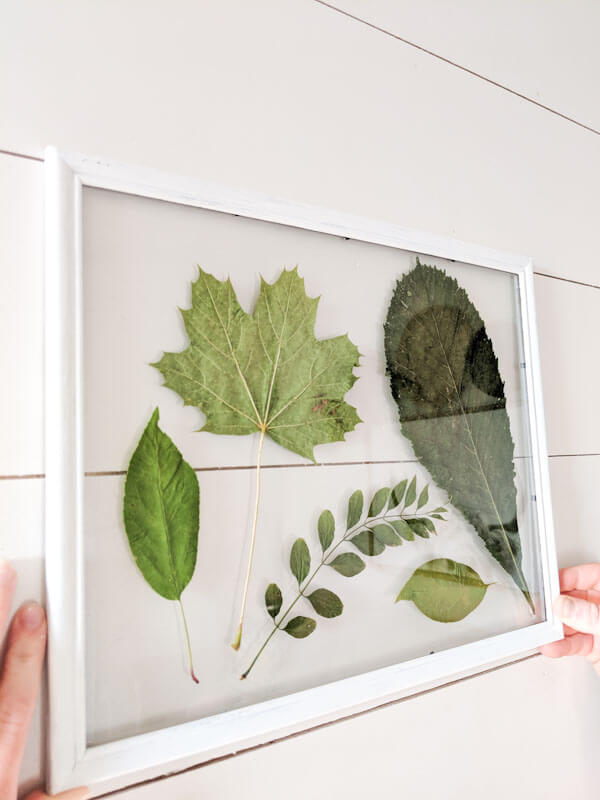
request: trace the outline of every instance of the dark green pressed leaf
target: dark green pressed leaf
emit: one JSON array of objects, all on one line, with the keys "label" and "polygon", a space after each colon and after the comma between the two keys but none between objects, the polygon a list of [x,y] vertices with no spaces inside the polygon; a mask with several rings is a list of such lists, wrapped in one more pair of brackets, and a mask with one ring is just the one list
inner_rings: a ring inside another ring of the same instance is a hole
[{"label": "dark green pressed leaf", "polygon": [[310,570],[311,559],[309,549],[306,542],[303,538],[298,538],[293,544],[290,555],[290,567],[292,574],[296,577],[299,587],[308,575]]},{"label": "dark green pressed leaf", "polygon": [[421,612],[433,620],[446,623],[460,621],[477,608],[485,596],[488,585],[483,582],[477,572],[468,566],[449,559],[435,559],[421,565],[413,574],[396,599],[413,601]]},{"label": "dark green pressed leaf", "polygon": [[474,527],[489,552],[511,576],[533,610],[530,593],[522,571],[522,553],[517,521],[514,452],[503,382],[494,350],[483,321],[464,289],[443,270],[417,262],[416,267],[398,282],[389,307],[385,328],[385,346],[387,369],[403,432],[411,442],[417,457],[439,486],[447,491],[454,505]]},{"label": "dark green pressed leaf", "polygon": [[429,531],[422,518],[414,518],[406,521],[411,530],[417,535],[423,538],[429,538]]},{"label": "dark green pressed leaf", "polygon": [[179,600],[182,592],[192,578],[196,563],[199,521],[199,486],[195,472],[184,460],[174,443],[158,426],[159,412],[157,407],[142,435],[130,462],[126,477],[123,508],[125,528],[133,556],[146,581],[160,595],[171,600]]},{"label": "dark green pressed leaf", "polygon": [[389,504],[388,508],[391,509],[396,508],[401,502],[403,498],[406,488],[408,480],[404,479],[395,486],[392,490],[390,494]]},{"label": "dark green pressed leaf", "polygon": [[379,515],[384,508],[390,496],[390,490],[387,488],[382,488],[376,492],[372,499],[368,513],[368,517],[371,518]]},{"label": "dark green pressed leaf", "polygon": [[365,563],[360,557],[353,553],[343,553],[333,558],[335,559],[327,564],[345,577],[352,577],[360,573],[366,567]]},{"label": "dark green pressed leaf", "polygon": [[435,509],[434,508],[433,513],[447,513],[447,509],[444,507],[439,507]]},{"label": "dark green pressed leaf", "polygon": [[298,616],[290,620],[283,630],[287,633],[295,638],[305,638],[311,634],[316,628],[316,622],[314,619],[302,616]]},{"label": "dark green pressed leaf", "polygon": [[411,481],[408,487],[405,498],[405,507],[409,507],[415,502],[416,498],[416,475]]},{"label": "dark green pressed leaf", "polygon": [[265,603],[267,611],[274,620],[280,612],[283,598],[280,588],[275,583],[271,583],[267,588],[265,595]]},{"label": "dark green pressed leaf", "polygon": [[428,493],[428,485],[426,485],[419,495],[417,505],[417,510],[418,510],[427,504],[429,498]]},{"label": "dark green pressed leaf", "polygon": [[357,524],[360,519],[363,510],[364,500],[362,491],[358,490],[351,495],[348,503],[347,522],[347,530],[348,530]]},{"label": "dark green pressed leaf", "polygon": [[432,513],[430,516],[433,518],[438,519],[444,521],[444,517],[437,513]]},{"label": "dark green pressed leaf", "polygon": [[392,546],[398,546],[402,544],[402,539],[398,533],[388,524],[378,524],[371,527],[371,529],[374,535],[383,545]]},{"label": "dark green pressed leaf", "polygon": [[330,546],[334,538],[335,526],[334,518],[332,512],[328,510],[324,510],[321,514],[318,521],[318,533],[323,552],[325,552]]},{"label": "dark green pressed leaf", "polygon": [[308,599],[317,613],[326,618],[333,618],[342,614],[343,610],[343,604],[340,598],[333,592],[326,589],[317,589],[307,596]]},{"label": "dark green pressed leaf", "polygon": [[385,545],[379,541],[371,530],[365,529],[350,539],[351,543],[365,555],[370,556],[376,556],[382,553],[385,549]]},{"label": "dark green pressed leaf", "polygon": [[407,541],[414,541],[415,535],[411,528],[405,520],[398,519],[400,520],[390,520],[390,524],[394,529],[401,537]]}]

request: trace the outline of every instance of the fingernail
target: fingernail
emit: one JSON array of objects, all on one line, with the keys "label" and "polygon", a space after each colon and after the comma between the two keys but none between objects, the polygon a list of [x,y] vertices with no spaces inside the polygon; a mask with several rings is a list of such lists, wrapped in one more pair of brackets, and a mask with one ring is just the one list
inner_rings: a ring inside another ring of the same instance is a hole
[{"label": "fingernail", "polygon": [[0,586],[4,586],[8,584],[13,580],[15,575],[15,571],[10,562],[4,560],[0,560]]},{"label": "fingernail", "polygon": [[559,596],[554,605],[555,610],[558,616],[562,619],[571,619],[575,613],[575,605],[572,599],[568,597]]},{"label": "fingernail", "polygon": [[41,607],[35,603],[31,603],[23,609],[21,616],[22,623],[25,628],[31,631],[34,631],[40,627],[44,620],[44,613]]}]

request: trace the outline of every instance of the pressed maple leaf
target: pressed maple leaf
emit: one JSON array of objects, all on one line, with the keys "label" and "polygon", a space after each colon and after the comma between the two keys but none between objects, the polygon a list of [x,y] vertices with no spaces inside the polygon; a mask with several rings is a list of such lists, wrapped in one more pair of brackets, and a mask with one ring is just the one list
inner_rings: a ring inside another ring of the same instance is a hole
[{"label": "pressed maple leaf", "polygon": [[[358,365],[359,351],[346,335],[319,341],[313,334],[319,298],[308,297],[297,269],[283,271],[272,285],[261,279],[260,293],[253,314],[246,313],[239,304],[230,280],[221,281],[199,268],[198,278],[192,285],[192,307],[181,312],[190,343],[187,349],[179,353],[166,353],[155,365],[164,376],[165,385],[178,393],[186,404],[200,408],[207,417],[202,431],[218,434],[243,435],[260,432],[257,463],[257,489],[250,558],[242,606],[242,621],[252,558],[260,493],[260,465],[263,441],[266,435],[289,450],[314,461],[314,446],[339,441],[361,421],[355,408],[344,401],[344,396],[357,379],[352,370]],[[234,647],[238,649],[241,635],[241,621]]]}]

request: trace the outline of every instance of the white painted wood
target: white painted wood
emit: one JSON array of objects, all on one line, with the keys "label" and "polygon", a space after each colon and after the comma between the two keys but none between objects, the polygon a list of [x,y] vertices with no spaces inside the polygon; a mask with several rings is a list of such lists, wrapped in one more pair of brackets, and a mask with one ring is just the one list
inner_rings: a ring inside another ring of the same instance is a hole
[{"label": "white painted wood", "polygon": [[[329,211],[282,203],[147,170],[76,156],[63,157],[51,147],[46,152],[47,376],[47,579],[50,621],[50,785],[53,792],[80,783],[89,784],[94,795],[247,747],[380,704],[415,691],[515,657],[559,636],[561,629],[553,617],[550,602],[557,589],[550,509],[533,299],[532,269],[528,259],[422,234]],[[528,415],[533,433],[531,443],[541,547],[540,560],[547,621],[355,676],[239,709],[121,740],[86,748],[86,718],[84,700],[84,598],[82,548],[83,480],[82,365],[82,185],[101,187],[187,205],[205,207],[284,224],[466,262],[519,276],[523,356],[526,366]]]},{"label": "white painted wood", "polygon": [[450,4],[437,0],[429,0],[416,4],[403,0],[332,0],[331,4],[457,63],[595,129],[600,131],[600,110],[597,102],[596,79],[600,71],[600,59],[595,37],[600,27],[600,10],[595,0],[579,0],[566,4],[560,0],[533,0],[524,4],[518,0],[481,4],[471,0]]},{"label": "white painted wood", "polygon": [[3,386],[0,397],[0,475],[43,473],[43,276],[42,263],[43,185],[41,164],[0,154],[0,272],[2,283],[0,295],[0,370]]},{"label": "white painted wood", "polygon": [[543,343],[541,350],[541,366],[545,393],[548,399],[546,405],[549,453],[566,456],[572,453],[600,453],[600,417],[597,399],[600,393],[600,370],[596,369],[598,346],[600,339],[600,291],[572,283],[536,276],[535,291],[538,310],[540,338]]},{"label": "white painted wood", "polygon": [[[123,11],[118,5],[92,6],[71,0],[63,0],[60,13],[34,0],[9,5],[0,34],[1,74],[20,76],[0,83],[0,105],[4,110],[0,132],[0,147],[42,155],[45,144],[56,141],[62,149],[104,154],[116,160],[153,165],[165,170],[340,210],[516,252],[534,254],[537,270],[598,283],[598,270],[593,260],[600,153],[596,136],[485,83],[307,0],[201,3],[179,0],[167,11],[161,1]],[[565,80],[573,92],[581,56],[571,41]],[[502,11],[491,13],[491,30]],[[510,37],[519,37],[521,28],[515,24]],[[451,4],[443,16],[459,12]],[[449,25],[440,25],[441,34],[447,37]],[[526,8],[545,8],[542,0]],[[513,52],[509,43],[501,53]]]}]

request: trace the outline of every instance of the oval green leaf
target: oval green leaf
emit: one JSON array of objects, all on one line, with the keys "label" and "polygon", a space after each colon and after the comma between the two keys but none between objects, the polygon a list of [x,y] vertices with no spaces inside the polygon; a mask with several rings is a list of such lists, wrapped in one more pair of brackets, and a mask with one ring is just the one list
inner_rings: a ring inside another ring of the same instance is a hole
[{"label": "oval green leaf", "polygon": [[322,588],[312,592],[307,598],[311,603],[316,612],[321,616],[328,618],[333,618],[342,614],[343,610],[343,604],[340,598],[333,591]]},{"label": "oval green leaf", "polygon": [[365,563],[360,557],[353,553],[343,553],[327,564],[345,577],[352,577],[360,573],[366,567]]},{"label": "oval green leaf", "polygon": [[405,492],[407,484],[407,479],[404,479],[395,486],[390,494],[389,506],[387,507],[390,509],[396,508],[401,502]]},{"label": "oval green leaf", "polygon": [[290,567],[293,574],[296,577],[299,587],[308,575],[310,570],[311,559],[309,549],[306,542],[303,538],[298,538],[294,543],[291,550],[290,559]]},{"label": "oval green leaf", "polygon": [[416,476],[414,476],[409,485],[406,493],[405,502],[405,507],[409,507],[415,502],[416,498]]},{"label": "oval green leaf", "polygon": [[295,638],[305,638],[311,634],[316,628],[316,622],[314,619],[302,616],[298,616],[291,619],[283,630],[287,633]]},{"label": "oval green leaf", "polygon": [[281,610],[282,600],[283,600],[281,591],[277,584],[271,583],[267,588],[265,595],[265,603],[267,611],[272,618],[275,619]]},{"label": "oval green leaf", "polygon": [[371,518],[379,515],[385,506],[390,496],[390,490],[387,488],[382,488],[376,492],[372,499],[368,513],[368,517]]},{"label": "oval green leaf", "polygon": [[156,408],[142,435],[130,462],[125,483],[123,512],[125,527],[132,554],[146,581],[159,595],[171,600],[179,600],[182,592],[191,579],[196,565],[199,522],[199,487],[197,477],[193,469],[184,459],[172,440],[158,427],[159,409]]},{"label": "oval green leaf", "polygon": [[393,527],[396,532],[406,541],[414,541],[415,535],[411,528],[405,520],[400,519],[398,520],[390,520],[389,524]]},{"label": "oval green leaf", "polygon": [[392,546],[398,546],[402,544],[402,539],[398,533],[389,525],[385,524],[379,524],[372,527],[373,534],[383,545]]},{"label": "oval green leaf", "polygon": [[477,572],[467,565],[448,559],[435,559],[421,565],[413,574],[396,599],[413,601],[421,612],[433,620],[446,623],[460,621],[476,609],[485,596],[488,585],[483,582]]},{"label": "oval green leaf", "polygon": [[321,514],[318,521],[318,533],[323,552],[325,552],[330,546],[334,538],[335,526],[334,518],[332,512],[328,510],[324,510]]},{"label": "oval green leaf", "polygon": [[434,524],[431,519],[430,519],[426,517],[422,517],[421,520],[428,530],[432,533],[436,533],[435,525]]},{"label": "oval green leaf", "polygon": [[370,556],[376,556],[381,554],[385,549],[385,545],[379,541],[371,530],[366,529],[349,539],[356,548],[365,555]]},{"label": "oval green leaf", "polygon": [[347,522],[347,530],[348,530],[358,523],[362,514],[364,500],[362,491],[358,490],[351,495],[348,503]]},{"label": "oval green leaf", "polygon": [[424,523],[423,519],[419,518],[414,518],[406,521],[409,526],[413,532],[417,535],[422,538],[428,538],[430,534],[428,528]]},{"label": "oval green leaf", "polygon": [[421,508],[427,504],[429,498],[428,493],[428,485],[426,485],[419,495],[417,505],[417,509]]}]

